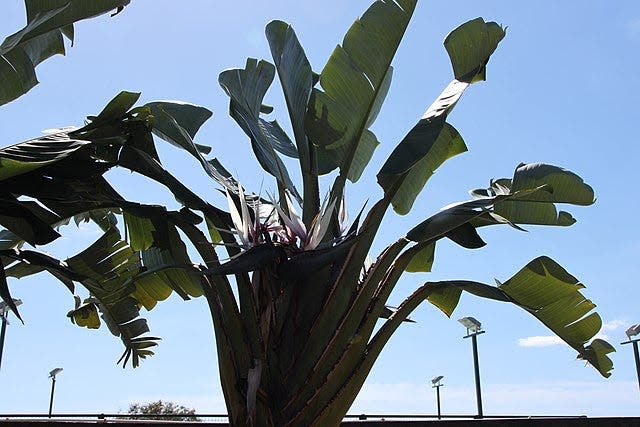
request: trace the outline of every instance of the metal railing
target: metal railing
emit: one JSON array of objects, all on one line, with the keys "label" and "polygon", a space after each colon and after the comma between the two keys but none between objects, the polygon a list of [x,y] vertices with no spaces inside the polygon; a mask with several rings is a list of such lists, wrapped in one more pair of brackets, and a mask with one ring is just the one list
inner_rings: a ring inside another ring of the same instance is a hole
[{"label": "metal railing", "polygon": [[[183,423],[187,422],[200,423],[228,423],[228,414],[195,414],[191,415],[153,414],[140,414],[134,415],[122,413],[78,413],[76,414],[34,414],[0,414],[0,425],[3,421],[20,420],[41,420],[45,419],[62,420],[93,421],[103,423],[127,421],[139,421],[144,422],[154,420],[169,423],[173,421]],[[397,420],[416,421],[438,419],[438,414],[349,414],[345,416],[344,421],[374,421]],[[554,415],[484,415],[481,419],[536,419],[555,418],[588,418],[584,415],[566,415],[562,416]],[[443,414],[439,417],[444,420],[467,419],[479,419],[478,415],[466,414]],[[199,421],[185,421],[184,418],[195,417]],[[176,416],[182,419],[176,420]]]}]

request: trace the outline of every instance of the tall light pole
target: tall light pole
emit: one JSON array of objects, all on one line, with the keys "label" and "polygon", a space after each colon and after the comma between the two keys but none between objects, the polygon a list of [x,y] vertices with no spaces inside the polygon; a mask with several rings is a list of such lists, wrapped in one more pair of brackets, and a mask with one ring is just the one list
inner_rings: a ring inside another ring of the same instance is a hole
[{"label": "tall light pole", "polygon": [[437,406],[437,413],[438,419],[441,419],[441,413],[440,396],[440,392],[439,390],[444,384],[441,383],[443,376],[437,376],[431,380],[432,384],[432,388],[436,388]]},{"label": "tall light pole", "polygon": [[[6,302],[2,301],[0,303],[0,315],[2,323],[0,330],[0,366],[1,368],[2,357],[4,345],[6,330],[7,325],[9,324],[8,319],[8,314],[10,310]],[[19,299],[13,299],[14,304],[17,306],[22,304],[22,301]]]},{"label": "tall light pole", "polygon": [[478,414],[478,418],[482,418],[483,416],[482,402],[480,380],[477,343],[477,335],[484,333],[486,332],[481,329],[481,323],[476,319],[472,317],[465,317],[458,320],[467,330],[467,335],[462,338],[472,338],[472,343],[474,366],[476,395]]},{"label": "tall light pole", "polygon": [[58,367],[49,372],[49,376],[52,380],[49,408],[49,418],[51,418],[52,414],[54,395],[56,379],[56,375],[63,371],[63,368]]},{"label": "tall light pole", "polygon": [[625,332],[629,340],[621,343],[621,345],[632,344],[633,348],[636,368],[638,380],[639,388],[640,386],[640,355],[638,347],[638,341],[640,341],[640,337],[631,339],[631,338],[640,334],[640,324],[635,324],[637,325],[633,325]]}]

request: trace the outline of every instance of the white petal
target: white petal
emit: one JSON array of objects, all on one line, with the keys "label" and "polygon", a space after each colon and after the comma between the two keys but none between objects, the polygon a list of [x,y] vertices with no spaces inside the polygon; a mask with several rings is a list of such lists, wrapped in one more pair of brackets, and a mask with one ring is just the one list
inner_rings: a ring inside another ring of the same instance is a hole
[{"label": "white petal", "polygon": [[348,213],[346,206],[346,200],[344,195],[343,195],[340,203],[338,217],[339,226],[341,235],[342,235],[347,231]]},{"label": "white petal", "polygon": [[287,193],[285,193],[285,197],[286,201],[289,211],[289,216],[292,222],[295,222],[296,226],[293,231],[299,236],[303,241],[306,240],[307,234],[306,226],[305,225],[295,208]]},{"label": "white petal", "polygon": [[241,232],[243,240],[249,241],[249,236],[251,220],[248,207],[242,187],[238,182],[238,189],[241,208],[242,218],[242,228]]},{"label": "white petal", "polygon": [[311,250],[316,248],[322,240],[327,231],[331,221],[332,213],[334,209],[336,200],[334,200],[329,206],[318,214],[320,216],[318,221],[318,215],[314,220],[310,232],[310,236],[307,243],[304,248],[306,250]]},{"label": "white petal", "polygon": [[227,198],[229,210],[232,220],[234,226],[241,240],[242,244],[247,245],[249,240],[244,238],[242,231],[243,227],[241,215],[238,211],[234,201],[233,200],[227,189],[225,191]]}]

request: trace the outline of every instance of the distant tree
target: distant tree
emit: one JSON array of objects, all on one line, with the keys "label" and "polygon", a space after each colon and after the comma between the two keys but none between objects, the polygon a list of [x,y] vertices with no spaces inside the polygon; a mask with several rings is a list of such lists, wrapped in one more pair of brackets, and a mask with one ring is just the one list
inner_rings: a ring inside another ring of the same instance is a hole
[{"label": "distant tree", "polygon": [[122,417],[128,419],[164,420],[179,421],[188,421],[199,422],[202,420],[195,416],[195,409],[185,407],[169,401],[169,402],[160,400],[143,404],[137,403],[131,404],[127,412],[128,416]]}]

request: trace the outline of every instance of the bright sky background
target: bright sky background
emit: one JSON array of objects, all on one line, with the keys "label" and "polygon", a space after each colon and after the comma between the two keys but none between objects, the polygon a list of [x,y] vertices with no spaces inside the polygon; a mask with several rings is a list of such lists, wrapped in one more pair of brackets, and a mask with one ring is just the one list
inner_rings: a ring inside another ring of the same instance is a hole
[{"label": "bright sky background", "polygon": [[[554,339],[536,319],[515,307],[465,295],[451,320],[426,303],[411,315],[418,323],[402,327],[382,354],[350,413],[435,413],[435,395],[429,379],[443,374],[442,413],[475,413],[471,342],[461,339],[465,331],[455,318],[471,315],[482,321],[487,333],[478,338],[485,414],[639,416],[640,400],[631,347],[619,345],[629,324],[640,322],[636,285],[640,234],[635,217],[638,210],[638,89],[640,85],[640,4],[636,1],[475,1],[441,2],[421,1],[394,62],[395,74],[389,97],[373,129],[382,142],[361,182],[350,188],[349,208],[353,216],[367,197],[375,202],[381,193],[374,176],[390,152],[453,76],[442,42],[451,29],[478,15],[508,27],[507,35],[488,64],[487,81],[470,87],[449,119],[466,140],[470,151],[449,161],[435,174],[407,218],[389,213],[376,245],[378,251],[443,205],[468,198],[467,190],[487,185],[489,178],[510,177],[517,163],[542,161],[565,167],[581,175],[597,192],[597,204],[587,208],[569,208],[579,222],[570,228],[529,227],[529,234],[498,227],[480,231],[488,246],[471,252],[444,241],[438,246],[433,274],[405,274],[391,300],[397,304],[423,281],[445,279],[506,280],[530,260],[544,254],[554,258],[587,286],[583,293],[597,304],[605,325],[601,333],[616,347],[614,375],[607,380],[575,358],[575,351]],[[246,56],[271,59],[263,28],[272,19],[282,19],[293,24],[314,69],[318,72],[351,23],[368,7],[369,1],[326,0],[322,2],[291,0],[214,2],[206,1],[135,0],[117,17],[104,16],[77,24],[75,46],[37,68],[41,84],[22,98],[0,108],[0,142],[4,146],[34,137],[47,128],[81,124],[85,116],[97,113],[119,90],[142,91],[141,102],[176,98],[205,106],[215,113],[197,136],[250,190],[275,186],[253,159],[247,138],[227,115],[228,100],[217,83],[218,73],[227,68],[244,66]],[[212,326],[204,299],[183,302],[175,295],[146,315],[153,334],[163,337],[156,355],[134,370],[115,365],[123,345],[104,328],[96,332],[74,326],[65,315],[73,306],[73,299],[64,286],[48,275],[42,275],[10,283],[14,297],[23,299],[24,326],[11,315],[0,372],[0,413],[46,413],[51,385],[46,375],[53,367],[64,367],[57,381],[55,411],[67,413],[125,411],[129,403],[165,399],[206,412],[225,413],[216,362]],[[224,208],[215,186],[186,153],[170,148],[160,152],[165,164],[188,184]],[[177,204],[163,190],[145,185],[130,174],[112,174],[120,193],[143,202]],[[83,247],[99,233],[93,226],[65,228],[64,237],[46,250],[63,259]],[[4,0],[0,9],[0,31],[4,37],[24,26],[22,0]],[[288,122],[276,83],[266,96],[281,124]]]}]

